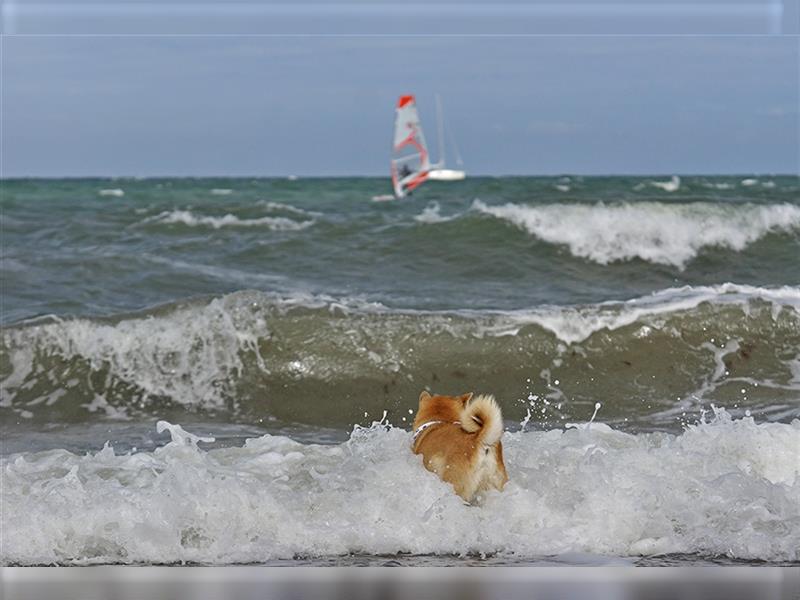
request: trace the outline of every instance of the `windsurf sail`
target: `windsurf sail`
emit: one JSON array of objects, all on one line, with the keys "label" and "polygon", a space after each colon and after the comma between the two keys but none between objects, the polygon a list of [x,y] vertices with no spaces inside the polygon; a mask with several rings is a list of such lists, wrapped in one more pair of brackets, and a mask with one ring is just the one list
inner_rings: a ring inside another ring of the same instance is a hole
[{"label": "windsurf sail", "polygon": [[391,161],[391,175],[395,196],[400,199],[427,180],[430,168],[429,155],[419,119],[414,95],[404,95],[399,98],[396,110],[393,150]]}]

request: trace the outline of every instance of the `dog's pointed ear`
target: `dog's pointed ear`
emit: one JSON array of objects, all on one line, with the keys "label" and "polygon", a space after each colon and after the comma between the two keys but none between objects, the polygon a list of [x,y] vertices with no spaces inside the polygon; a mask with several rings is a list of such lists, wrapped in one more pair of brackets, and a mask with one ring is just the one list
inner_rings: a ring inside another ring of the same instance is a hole
[{"label": "dog's pointed ear", "polygon": [[420,403],[424,401],[424,400],[428,400],[432,397],[430,393],[428,391],[424,390],[420,393],[419,400]]},{"label": "dog's pointed ear", "polygon": [[473,392],[470,392],[461,396],[460,397],[460,401],[461,399],[463,405],[465,405],[470,401],[473,396]]}]

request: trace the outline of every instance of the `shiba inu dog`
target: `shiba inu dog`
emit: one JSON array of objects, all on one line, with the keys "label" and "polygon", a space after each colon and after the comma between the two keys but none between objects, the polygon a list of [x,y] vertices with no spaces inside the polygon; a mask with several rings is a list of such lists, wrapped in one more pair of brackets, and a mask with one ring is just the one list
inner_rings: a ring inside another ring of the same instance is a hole
[{"label": "shiba inu dog", "polygon": [[508,478],[503,460],[502,447],[500,440],[503,432],[502,414],[492,395],[480,395],[474,398],[472,393],[456,396],[432,395],[423,390],[419,398],[419,408],[414,421],[414,435],[411,448],[415,454],[422,454],[424,466],[445,481],[452,484],[456,493],[470,504],[479,493],[491,489],[502,490]]}]

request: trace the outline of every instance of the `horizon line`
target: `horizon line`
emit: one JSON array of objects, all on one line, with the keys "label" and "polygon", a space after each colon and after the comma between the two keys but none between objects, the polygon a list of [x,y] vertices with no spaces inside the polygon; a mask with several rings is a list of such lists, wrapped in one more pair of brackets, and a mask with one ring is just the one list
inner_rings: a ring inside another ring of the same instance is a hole
[{"label": "horizon line", "polygon": [[[310,175],[296,174],[274,175],[229,175],[215,174],[203,175],[181,174],[170,174],[134,175],[127,174],[123,175],[16,175],[8,176],[0,175],[0,181],[27,180],[88,180],[92,179],[107,180],[143,180],[166,179],[262,179],[266,180],[321,179],[390,179],[388,175],[373,175],[357,174],[335,175]],[[703,172],[683,173],[674,171],[657,173],[587,173],[567,172],[547,174],[524,174],[518,173],[496,174],[482,174],[468,175],[465,179],[508,178],[548,178],[571,177],[729,177],[755,176],[786,177],[800,177],[800,172],[729,172],[723,173]]]}]

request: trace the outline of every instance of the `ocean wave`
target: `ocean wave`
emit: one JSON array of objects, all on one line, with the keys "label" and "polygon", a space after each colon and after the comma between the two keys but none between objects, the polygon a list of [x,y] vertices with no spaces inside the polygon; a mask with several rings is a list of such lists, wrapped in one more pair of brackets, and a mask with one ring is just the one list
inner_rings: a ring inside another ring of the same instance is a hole
[{"label": "ocean wave", "polygon": [[270,211],[285,212],[297,215],[316,217],[322,216],[322,213],[315,211],[311,211],[294,206],[290,204],[272,201],[261,201],[256,204],[263,207]]},{"label": "ocean wave", "polygon": [[667,192],[672,192],[676,191],[680,188],[681,182],[680,177],[676,176],[672,176],[669,181],[664,182],[662,181],[652,181],[648,183],[653,187],[655,187]]},{"label": "ocean wave", "polygon": [[[505,406],[517,411],[529,385],[552,398],[569,398],[555,416],[565,419],[583,406],[608,397],[617,398],[620,418],[672,409],[697,410],[710,400],[726,400],[736,407],[796,406],[800,389],[795,361],[800,363],[800,288],[788,287],[769,289],[729,284],[719,286],[675,288],[630,301],[575,307],[543,307],[522,311],[419,311],[394,309],[360,300],[298,295],[282,297],[255,291],[239,292],[211,300],[194,300],[110,319],[44,319],[3,329],[0,347],[0,406],[23,417],[76,419],[91,413],[116,416],[157,413],[167,405],[189,410],[230,412],[245,420],[274,416],[288,421],[343,424],[359,422],[364,411],[401,410],[425,385],[440,389],[473,388],[495,392]],[[679,389],[683,402],[674,400]]]},{"label": "ocean wave", "polygon": [[111,189],[101,189],[98,191],[98,195],[106,197],[123,197],[125,194],[124,190],[117,188],[113,188]]},{"label": "ocean wave", "polygon": [[441,208],[438,202],[433,202],[427,205],[421,214],[419,214],[414,217],[415,221],[422,223],[431,224],[446,222],[450,221],[459,217],[460,214],[449,216],[443,216],[440,212]]},{"label": "ocean wave", "polygon": [[771,233],[791,233],[800,230],[800,206],[788,204],[757,205],[753,204],[729,205],[707,203],[669,204],[649,202],[610,204],[568,204],[529,206],[516,204],[490,205],[476,199],[471,209],[508,222],[547,243],[566,245],[574,256],[584,258],[603,265],[636,258],[653,263],[669,265],[682,269],[706,248],[717,247],[740,252],[754,242]]},{"label": "ocean wave", "polygon": [[244,287],[253,287],[258,284],[273,287],[286,280],[286,276],[240,270],[227,267],[219,267],[201,263],[189,262],[157,255],[146,253],[139,256],[143,260],[168,267],[173,271],[180,271],[227,282],[233,282]]},{"label": "ocean wave", "polygon": [[533,322],[552,332],[560,340],[569,344],[580,343],[599,331],[612,331],[637,323],[652,323],[660,317],[694,310],[706,303],[718,306],[733,305],[747,308],[753,300],[761,300],[772,306],[773,319],[782,308],[786,308],[800,315],[800,288],[792,286],[770,288],[727,283],[713,286],[686,286],[661,290],[649,295],[622,302],[611,301],[582,307],[545,308],[508,314],[510,319],[522,324]]},{"label": "ocean wave", "polygon": [[[167,310],[115,321],[84,319],[54,319],[51,323],[4,331],[3,343],[10,370],[2,380],[0,406],[9,406],[15,391],[23,390],[38,376],[53,387],[52,393],[82,385],[78,378],[60,376],[59,362],[66,360],[77,360],[88,373],[105,371],[111,379],[98,391],[101,396],[110,396],[114,387],[127,398],[122,408],[147,398],[176,399],[180,404],[199,405],[209,409],[224,408],[226,398],[230,398],[229,380],[244,369],[243,353],[250,350],[258,357],[257,340],[269,336],[263,317],[246,304],[242,306],[223,297],[201,305],[179,306]],[[98,395],[83,388],[80,399],[85,401]]]},{"label": "ocean wave", "polygon": [[681,553],[776,561],[800,561],[800,483],[796,451],[800,442],[800,420],[787,424],[757,423],[751,418],[735,420],[719,409],[712,420],[689,427],[679,434],[626,434],[601,423],[548,431],[505,433],[503,443],[510,480],[503,492],[489,492],[477,506],[467,506],[409,450],[411,433],[379,423],[354,430],[348,441],[338,445],[304,445],[286,437],[268,435],[248,440],[243,447],[203,450],[199,446],[213,438],[186,432],[179,426],[159,421],[158,429],[169,433],[172,441],[154,451],[117,454],[109,444],[98,452],[81,455],[62,450],[6,456],[0,462],[2,498],[3,562],[17,564],[169,563],[186,561],[213,564],[247,563],[302,556],[411,553],[416,554],[498,553],[516,558],[582,552],[615,557]]},{"label": "ocean wave", "polygon": [[273,231],[296,231],[305,229],[314,224],[314,220],[298,221],[285,217],[267,216],[249,219],[240,218],[230,213],[223,216],[199,216],[188,210],[170,210],[149,218],[143,222],[148,223],[171,224],[181,224],[191,227],[211,227],[215,229],[226,227],[266,227]]}]

